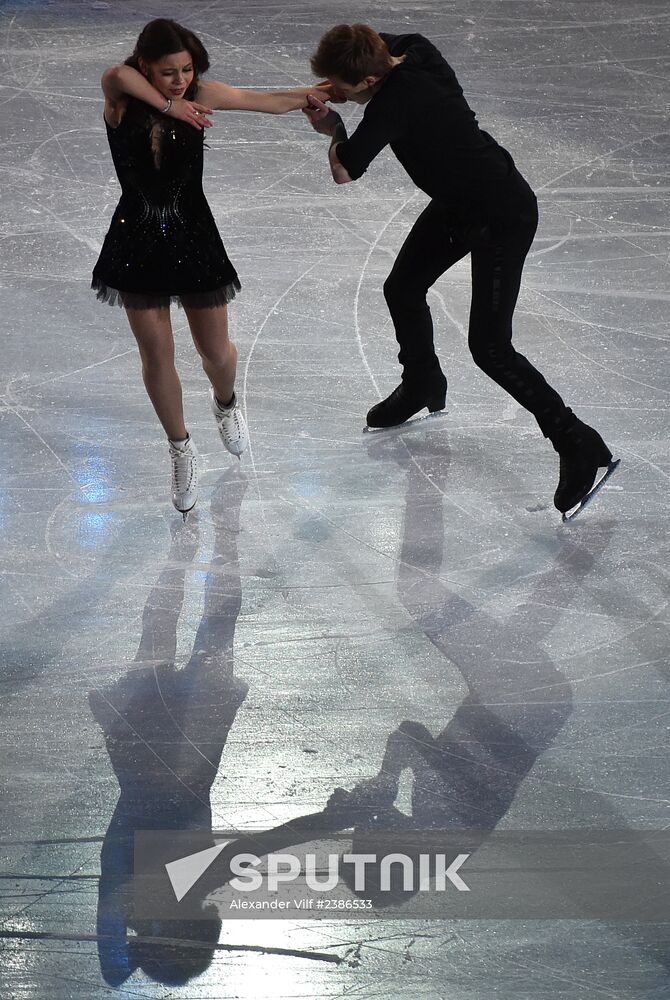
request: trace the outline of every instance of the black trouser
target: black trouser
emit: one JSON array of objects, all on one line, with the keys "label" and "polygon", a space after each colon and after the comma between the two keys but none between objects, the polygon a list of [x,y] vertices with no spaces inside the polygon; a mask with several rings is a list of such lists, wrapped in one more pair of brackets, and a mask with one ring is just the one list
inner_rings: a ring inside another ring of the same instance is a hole
[{"label": "black trouser", "polygon": [[427,291],[446,270],[470,252],[472,268],[472,298],[469,325],[469,347],[475,362],[485,373],[535,416],[543,434],[556,444],[564,432],[576,419],[558,394],[530,362],[512,346],[512,317],[519,291],[523,266],[537,228],[537,202],[529,187],[525,208],[512,223],[494,226],[454,224],[439,203],[432,201],[417,220],[401,248],[393,268],[383,287],[400,347],[399,360],[403,368],[403,380],[410,386],[420,387],[430,382],[431,375],[439,370],[439,362],[434,350],[432,317],[426,299]]}]

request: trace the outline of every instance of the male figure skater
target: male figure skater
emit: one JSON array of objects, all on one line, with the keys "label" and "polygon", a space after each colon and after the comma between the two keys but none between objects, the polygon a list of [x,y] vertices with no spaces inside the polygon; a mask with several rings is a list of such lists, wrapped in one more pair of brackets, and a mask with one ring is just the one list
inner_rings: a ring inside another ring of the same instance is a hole
[{"label": "male figure skater", "polygon": [[[536,197],[508,152],[479,127],[453,71],[434,45],[420,34],[394,35],[379,33],[365,25],[338,25],[324,34],[311,61],[312,71],[329,79],[341,98],[366,105],[364,117],[350,138],[338,114],[313,97],[305,112],[316,131],[332,137],[328,158],[335,183],[342,184],[359,179],[387,143],[412,179],[432,200],[411,229],[383,286],[399,345],[403,379],[394,391],[367,413],[367,425],[375,429],[401,424],[426,406],[431,413],[445,408],[447,382],[434,349],[432,319],[426,299],[427,291],[446,270],[470,252],[472,265],[472,300],[469,327],[469,346],[476,365],[532,413],[560,456],[560,478],[553,502],[559,511],[577,513],[618,465],[599,433],[579,420],[531,363],[512,346],[512,317],[519,290],[524,261],[534,237],[538,220]],[[595,486],[599,468],[608,470]]]}]

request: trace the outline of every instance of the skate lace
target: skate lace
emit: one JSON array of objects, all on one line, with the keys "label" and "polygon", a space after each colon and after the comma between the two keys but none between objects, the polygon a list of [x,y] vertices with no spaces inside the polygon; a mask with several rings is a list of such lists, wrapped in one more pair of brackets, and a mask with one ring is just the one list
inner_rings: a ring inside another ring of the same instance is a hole
[{"label": "skate lace", "polygon": [[195,459],[193,455],[189,453],[181,453],[175,450],[171,452],[172,463],[173,481],[176,489],[180,492],[187,491],[191,486],[193,481],[195,470]]},{"label": "skate lace", "polygon": [[241,425],[239,417],[239,411],[236,404],[230,410],[224,411],[219,410],[220,420],[220,426],[227,440],[230,441],[238,440],[241,436]]}]

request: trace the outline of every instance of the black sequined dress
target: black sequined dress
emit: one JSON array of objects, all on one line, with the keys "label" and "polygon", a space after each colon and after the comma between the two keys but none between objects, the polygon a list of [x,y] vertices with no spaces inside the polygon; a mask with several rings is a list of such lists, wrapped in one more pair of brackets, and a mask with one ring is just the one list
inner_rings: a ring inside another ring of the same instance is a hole
[{"label": "black sequined dress", "polygon": [[93,273],[92,286],[100,300],[133,308],[150,308],[175,302],[196,307],[209,307],[224,304],[233,298],[240,285],[235,269],[229,260],[202,188],[204,132],[155,112],[148,105],[130,98],[122,122],[115,129],[106,124],[109,144],[122,193]]}]

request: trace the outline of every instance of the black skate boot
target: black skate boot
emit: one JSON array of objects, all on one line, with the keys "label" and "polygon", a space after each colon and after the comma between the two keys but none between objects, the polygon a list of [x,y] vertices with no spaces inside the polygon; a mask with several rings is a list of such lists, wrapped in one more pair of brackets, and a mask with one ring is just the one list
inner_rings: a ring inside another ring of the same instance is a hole
[{"label": "black skate boot", "polygon": [[439,369],[422,383],[402,381],[387,398],[376,404],[367,413],[367,426],[373,428],[388,428],[402,424],[426,406],[431,414],[443,410],[446,402],[447,379]]},{"label": "black skate boot", "polygon": [[[566,433],[555,446],[560,456],[560,473],[559,482],[554,498],[554,503],[557,509],[562,512],[564,522],[577,516],[596,494],[619,465],[619,460],[614,461],[611,452],[597,431],[578,420]],[[596,483],[599,470],[603,468],[607,471]]]}]

